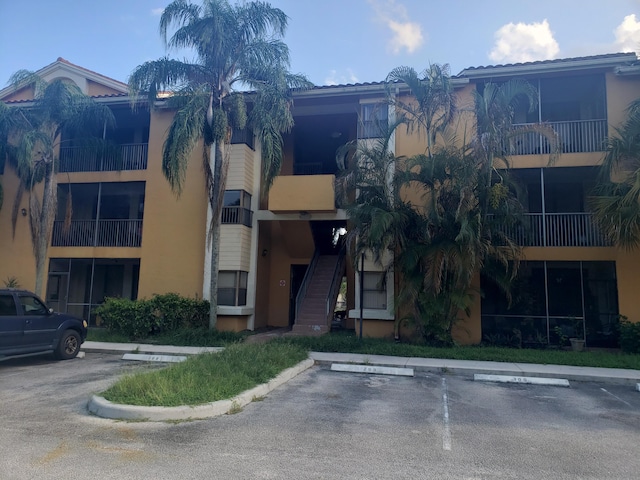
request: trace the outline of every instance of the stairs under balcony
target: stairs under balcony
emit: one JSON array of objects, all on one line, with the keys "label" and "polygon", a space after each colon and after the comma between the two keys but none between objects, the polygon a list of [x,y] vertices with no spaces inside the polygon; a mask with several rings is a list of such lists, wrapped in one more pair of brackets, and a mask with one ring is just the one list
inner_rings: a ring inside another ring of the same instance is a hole
[{"label": "stairs under balcony", "polygon": [[338,254],[330,254],[320,255],[317,251],[308,269],[296,301],[296,313],[295,322],[292,329],[292,334],[303,335],[320,335],[330,331],[331,323],[341,281],[345,271],[344,249]]}]

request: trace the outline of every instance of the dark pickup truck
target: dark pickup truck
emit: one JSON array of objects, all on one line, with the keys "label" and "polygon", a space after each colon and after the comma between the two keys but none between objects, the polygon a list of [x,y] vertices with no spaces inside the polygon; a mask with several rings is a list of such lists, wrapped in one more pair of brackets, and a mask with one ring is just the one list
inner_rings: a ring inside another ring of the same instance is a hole
[{"label": "dark pickup truck", "polygon": [[0,289],[0,356],[11,356],[52,351],[56,359],[70,359],[76,357],[87,334],[87,321],[67,314],[56,313],[45,305],[35,294],[25,290],[9,289]]}]

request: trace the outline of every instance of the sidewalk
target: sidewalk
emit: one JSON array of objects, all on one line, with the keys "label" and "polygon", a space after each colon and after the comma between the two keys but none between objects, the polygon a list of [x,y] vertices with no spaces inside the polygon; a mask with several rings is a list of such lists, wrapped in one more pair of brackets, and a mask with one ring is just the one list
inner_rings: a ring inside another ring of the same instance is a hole
[{"label": "sidewalk", "polygon": [[[578,381],[587,381],[614,384],[635,385],[640,383],[640,370],[536,364],[478,361],[371,355],[344,353],[310,352],[310,356],[317,364],[346,363],[411,368],[417,371],[444,373],[471,376],[477,373],[520,376],[556,378]],[[119,353],[139,353],[189,355],[207,352],[221,351],[223,347],[188,347],[144,344],[99,342],[86,341],[82,346],[84,352]]]}]

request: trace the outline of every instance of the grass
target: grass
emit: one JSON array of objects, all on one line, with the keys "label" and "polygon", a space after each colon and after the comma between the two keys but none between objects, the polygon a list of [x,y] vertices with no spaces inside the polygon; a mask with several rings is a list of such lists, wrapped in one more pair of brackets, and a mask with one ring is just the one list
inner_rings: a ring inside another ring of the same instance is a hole
[{"label": "grass", "polygon": [[617,368],[635,369],[640,370],[640,355],[613,352],[597,351],[576,352],[564,350],[545,349],[544,350],[481,346],[434,347],[402,343],[398,344],[389,340],[381,339],[365,338],[361,341],[352,333],[347,332],[314,337],[288,337],[278,338],[275,342],[299,346],[311,351],[353,353],[368,355],[385,355],[407,357],[436,358],[487,361],[548,364]]},{"label": "grass", "polygon": [[[433,347],[404,343],[398,344],[386,339],[365,338],[360,342],[353,332],[338,332],[316,337],[287,337],[274,340],[273,342],[299,346],[308,351],[355,353],[367,355],[385,355],[407,357],[414,357],[528,363],[635,369],[640,371],[640,355],[601,351],[571,352],[573,351],[548,349],[542,350],[484,346]],[[238,342],[247,337],[248,333],[218,332],[211,332],[205,329],[181,331],[172,334],[158,335],[141,340],[146,343],[193,346],[225,346]],[[87,340],[121,342],[131,341],[126,337],[104,329],[91,328]]]},{"label": "grass", "polygon": [[108,400],[117,403],[133,405],[161,406],[198,405],[219,400],[230,399],[244,391],[266,382],[275,377],[282,371],[293,366],[307,358],[308,354],[304,347],[285,343],[269,343],[267,344],[231,344],[221,353],[196,355],[179,364],[173,364],[165,369],[125,376],[101,395]]},{"label": "grass", "polygon": [[[211,331],[207,329],[187,329],[183,330],[152,335],[145,338],[136,339],[137,342],[144,343],[162,345],[189,346],[226,346],[233,343],[241,342],[248,334],[242,333],[215,331]],[[91,341],[106,342],[114,342],[129,343],[133,341],[127,336],[120,333],[103,328],[89,328],[88,333],[87,340]]]}]

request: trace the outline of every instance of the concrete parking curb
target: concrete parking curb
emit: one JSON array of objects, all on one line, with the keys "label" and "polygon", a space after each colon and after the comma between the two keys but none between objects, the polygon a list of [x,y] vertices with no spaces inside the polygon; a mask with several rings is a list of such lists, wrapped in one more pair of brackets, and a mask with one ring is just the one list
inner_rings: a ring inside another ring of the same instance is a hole
[{"label": "concrete parking curb", "polygon": [[634,387],[640,380],[640,370],[572,366],[483,361],[469,361],[463,360],[389,356],[379,355],[370,355],[343,353],[311,352],[309,356],[319,364],[328,365],[335,362],[365,365],[373,365],[412,368],[416,371],[463,375],[467,376],[477,374],[503,375],[554,378],[566,379],[570,381],[589,382],[597,382],[607,384],[625,385]]},{"label": "concrete parking curb", "polygon": [[88,409],[90,413],[104,418],[124,420],[149,421],[169,421],[190,420],[210,418],[226,414],[233,410],[243,407],[256,399],[264,396],[314,365],[314,360],[309,358],[293,367],[285,370],[268,382],[257,386],[238,395],[231,399],[218,401],[196,406],[161,407],[157,406],[138,406],[113,403],[97,395],[92,396],[88,404]]},{"label": "concrete parking curb", "polygon": [[516,376],[500,375],[474,374],[474,381],[492,382],[499,383],[513,383],[537,385],[550,386],[570,387],[568,379],[538,377]]}]

